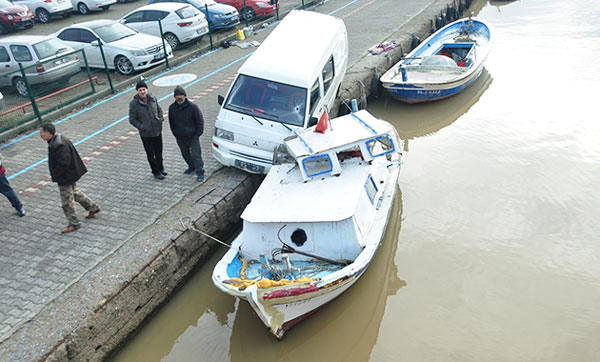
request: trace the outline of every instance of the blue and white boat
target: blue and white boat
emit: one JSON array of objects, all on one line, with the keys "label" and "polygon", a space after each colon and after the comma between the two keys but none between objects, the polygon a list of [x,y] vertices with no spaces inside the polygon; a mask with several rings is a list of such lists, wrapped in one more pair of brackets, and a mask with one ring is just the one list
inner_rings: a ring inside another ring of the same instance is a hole
[{"label": "blue and white boat", "polygon": [[387,226],[397,187],[401,154],[398,136],[393,126],[387,122],[376,118],[364,110],[330,120],[330,127],[319,133],[319,124],[285,140],[287,162],[273,165],[251,201],[242,214],[243,230],[214,269],[212,278],[215,285],[224,292],[248,302],[273,335],[281,339],[286,331],[352,286],[367,269],[378,249]]},{"label": "blue and white boat", "polygon": [[384,74],[380,77],[381,84],[390,94],[394,98],[407,103],[415,103],[433,101],[443,99],[458,93],[471,84],[481,75],[486,59],[494,40],[491,26],[481,19],[470,17],[458,20],[442,28],[426,39]]}]

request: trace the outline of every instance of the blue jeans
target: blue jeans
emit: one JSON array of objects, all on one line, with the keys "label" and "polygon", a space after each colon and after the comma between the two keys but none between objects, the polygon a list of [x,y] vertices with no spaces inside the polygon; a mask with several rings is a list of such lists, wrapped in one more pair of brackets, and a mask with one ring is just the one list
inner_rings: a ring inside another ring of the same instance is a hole
[{"label": "blue jeans", "polygon": [[187,164],[189,169],[195,170],[197,175],[204,175],[204,166],[199,139],[199,137],[183,138],[185,137],[176,137],[176,140],[181,152],[182,156]]},{"label": "blue jeans", "polygon": [[7,197],[11,204],[17,211],[21,210],[22,205],[17,195],[11,187],[6,177],[5,172],[0,175],[0,193]]}]

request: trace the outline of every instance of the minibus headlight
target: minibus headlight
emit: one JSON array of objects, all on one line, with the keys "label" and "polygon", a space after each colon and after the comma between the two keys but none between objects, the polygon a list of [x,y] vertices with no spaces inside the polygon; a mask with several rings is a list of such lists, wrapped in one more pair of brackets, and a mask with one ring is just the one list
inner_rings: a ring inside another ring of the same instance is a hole
[{"label": "minibus headlight", "polygon": [[215,135],[216,137],[225,139],[230,141],[234,141],[234,136],[233,132],[217,128],[215,128]]}]

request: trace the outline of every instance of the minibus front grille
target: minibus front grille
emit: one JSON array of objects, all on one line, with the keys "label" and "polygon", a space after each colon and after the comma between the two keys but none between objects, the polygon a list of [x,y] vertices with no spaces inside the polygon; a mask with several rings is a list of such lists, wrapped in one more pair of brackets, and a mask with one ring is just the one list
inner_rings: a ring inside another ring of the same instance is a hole
[{"label": "minibus front grille", "polygon": [[268,159],[247,154],[230,150],[230,153],[235,156],[244,158],[253,161],[265,163],[272,164],[272,159]]}]

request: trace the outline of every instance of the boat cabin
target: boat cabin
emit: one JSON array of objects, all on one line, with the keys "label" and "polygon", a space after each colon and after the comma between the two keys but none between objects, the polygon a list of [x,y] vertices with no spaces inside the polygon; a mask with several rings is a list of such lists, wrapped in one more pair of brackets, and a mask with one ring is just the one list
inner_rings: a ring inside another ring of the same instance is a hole
[{"label": "boat cabin", "polygon": [[388,123],[377,119],[366,111],[361,111],[331,120],[330,127],[323,133],[314,132],[314,126],[284,142],[289,153],[297,162],[274,165],[242,215],[244,234],[240,252],[245,259],[262,260],[267,249],[276,255],[291,247],[300,253],[289,253],[289,259],[295,261],[314,261],[315,257],[330,260],[354,260],[368,241],[367,236],[383,199],[383,184],[387,181],[388,167],[395,160],[392,155],[400,152],[396,130]]}]

